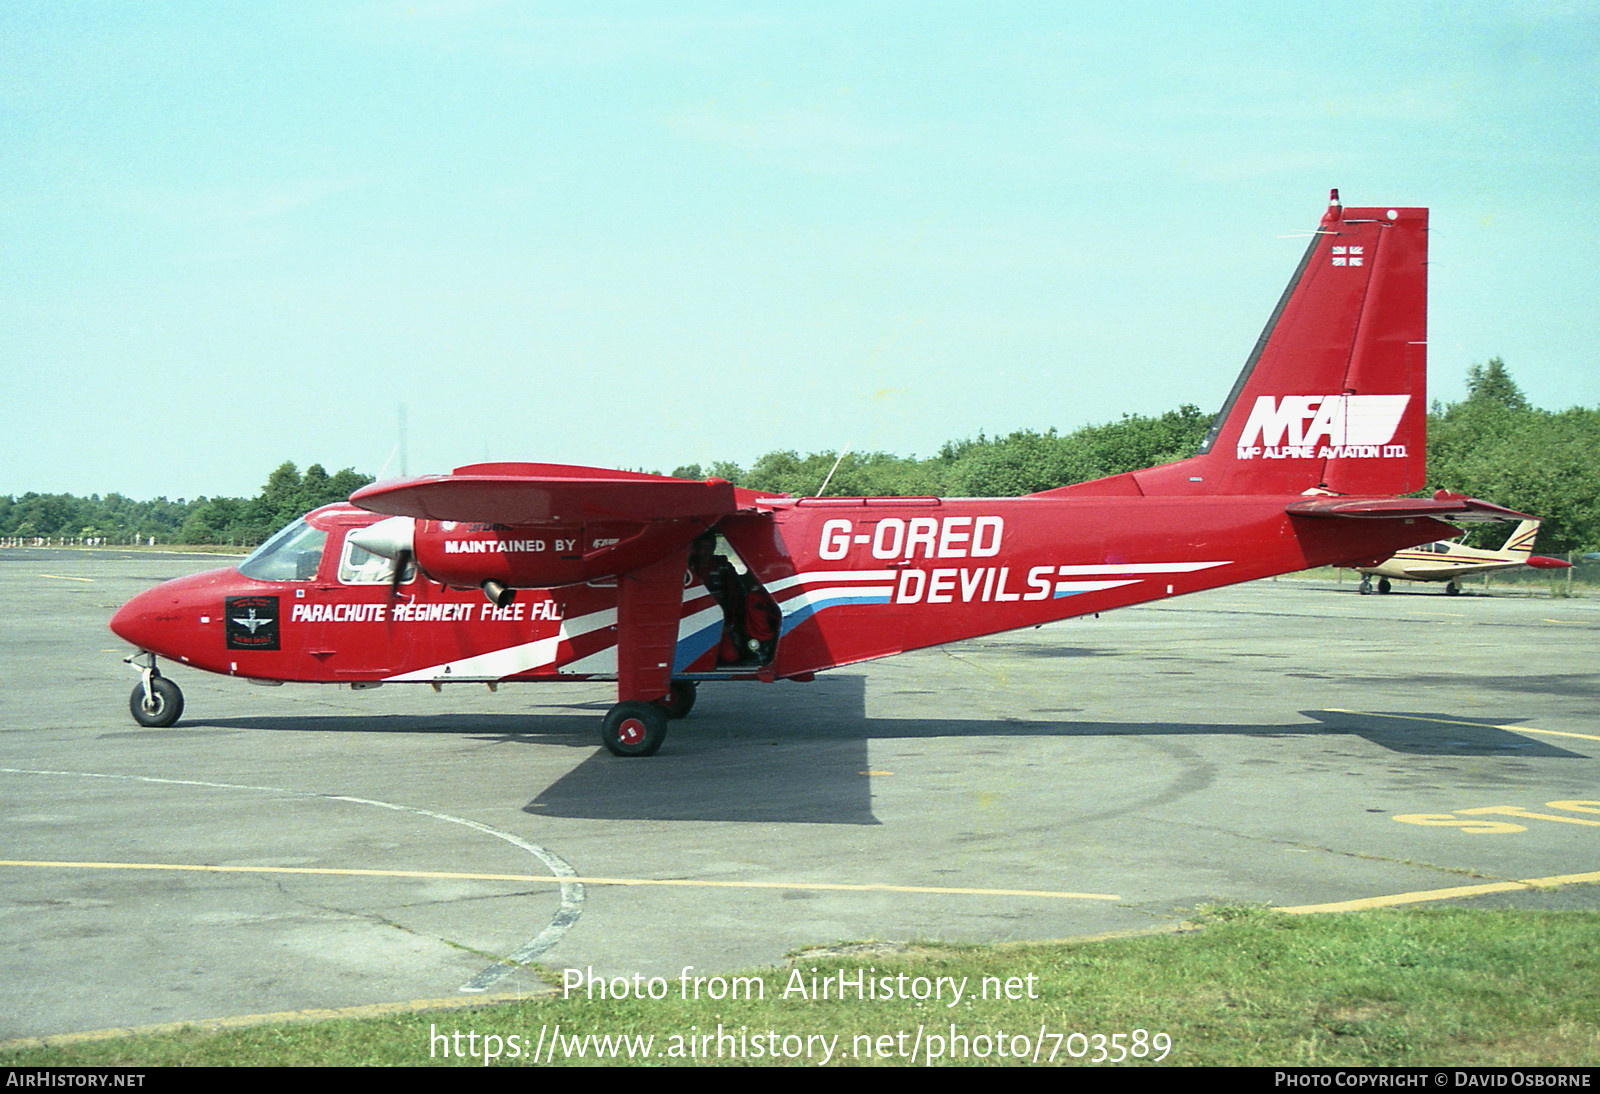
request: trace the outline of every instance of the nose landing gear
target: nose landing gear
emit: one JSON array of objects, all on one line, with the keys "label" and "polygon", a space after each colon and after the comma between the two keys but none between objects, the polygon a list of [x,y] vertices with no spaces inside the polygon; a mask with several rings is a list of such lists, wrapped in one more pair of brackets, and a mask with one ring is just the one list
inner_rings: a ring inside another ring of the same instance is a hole
[{"label": "nose landing gear", "polygon": [[182,714],[184,702],[181,689],[169,679],[160,675],[154,654],[142,651],[125,659],[127,663],[141,667],[141,679],[130,695],[129,706],[133,719],[142,726],[162,729],[173,725]]}]

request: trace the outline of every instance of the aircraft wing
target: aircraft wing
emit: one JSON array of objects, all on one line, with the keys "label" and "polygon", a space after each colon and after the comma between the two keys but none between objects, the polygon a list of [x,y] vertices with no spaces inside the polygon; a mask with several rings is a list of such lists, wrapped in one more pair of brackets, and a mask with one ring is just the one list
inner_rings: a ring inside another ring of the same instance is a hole
[{"label": "aircraft wing", "polygon": [[1287,513],[1298,516],[1366,519],[1431,518],[1458,523],[1520,520],[1527,519],[1525,514],[1466,496],[1441,490],[1431,498],[1348,499],[1337,497],[1316,497],[1287,506]]},{"label": "aircraft wing", "polygon": [[690,518],[713,520],[753,506],[757,499],[774,496],[736,488],[724,479],[693,480],[569,465],[520,463],[468,465],[452,473],[371,484],[351,494],[352,503],[375,512],[427,520],[519,525],[576,523],[586,521],[623,520],[644,522]]}]

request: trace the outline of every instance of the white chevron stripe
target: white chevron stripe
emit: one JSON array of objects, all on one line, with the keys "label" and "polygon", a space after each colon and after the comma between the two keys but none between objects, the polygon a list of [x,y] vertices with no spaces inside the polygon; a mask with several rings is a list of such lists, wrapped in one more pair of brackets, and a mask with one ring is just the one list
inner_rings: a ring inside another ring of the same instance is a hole
[{"label": "white chevron stripe", "polygon": [[387,677],[385,682],[439,681],[459,681],[474,682],[499,679],[555,664],[562,642],[613,625],[616,621],[616,609],[606,609],[588,615],[564,621],[558,634],[540,639]]}]

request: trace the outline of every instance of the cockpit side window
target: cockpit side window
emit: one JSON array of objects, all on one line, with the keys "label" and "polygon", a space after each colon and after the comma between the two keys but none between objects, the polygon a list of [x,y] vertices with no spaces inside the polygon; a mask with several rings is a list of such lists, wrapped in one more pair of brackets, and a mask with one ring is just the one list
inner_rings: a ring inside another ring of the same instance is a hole
[{"label": "cockpit side window", "polygon": [[[371,553],[351,542],[346,538],[338,570],[338,578],[341,583],[362,585],[369,584],[390,584],[394,575],[394,561]],[[408,563],[400,583],[408,582],[415,577],[415,566]]]},{"label": "cockpit side window", "polygon": [[315,528],[302,519],[285,527],[260,546],[239,565],[238,569],[244,576],[263,581],[303,581],[313,579],[316,575],[326,539],[327,532]]}]

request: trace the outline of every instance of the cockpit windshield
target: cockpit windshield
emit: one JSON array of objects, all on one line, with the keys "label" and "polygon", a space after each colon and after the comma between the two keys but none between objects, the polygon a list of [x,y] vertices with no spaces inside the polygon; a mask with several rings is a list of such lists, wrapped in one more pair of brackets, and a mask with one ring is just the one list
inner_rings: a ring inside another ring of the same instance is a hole
[{"label": "cockpit windshield", "polygon": [[312,526],[302,519],[287,526],[271,537],[241,562],[238,568],[243,575],[257,580],[272,581],[310,580],[315,577],[321,557],[327,533]]}]

